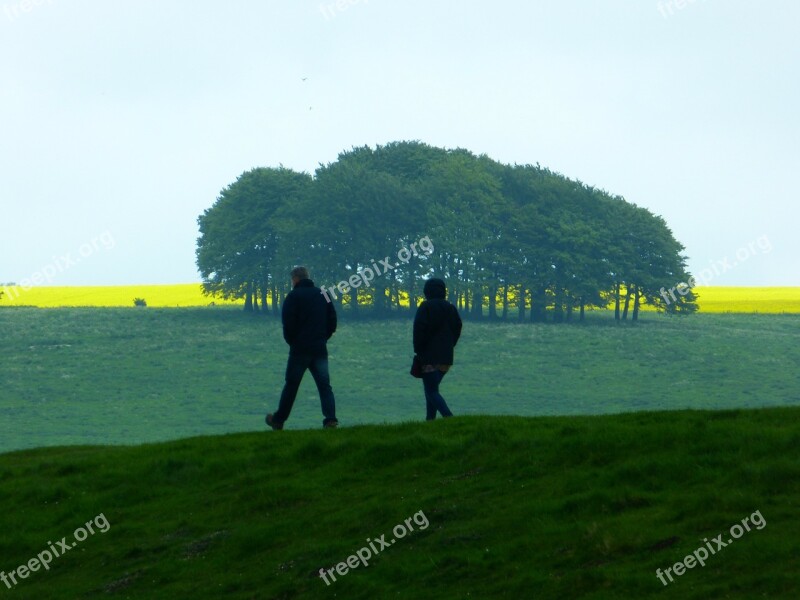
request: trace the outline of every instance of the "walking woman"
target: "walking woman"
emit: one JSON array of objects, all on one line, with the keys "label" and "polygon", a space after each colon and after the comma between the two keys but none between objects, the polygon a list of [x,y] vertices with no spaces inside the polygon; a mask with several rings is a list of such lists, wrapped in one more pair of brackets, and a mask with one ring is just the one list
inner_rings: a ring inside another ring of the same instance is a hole
[{"label": "walking woman", "polygon": [[462,322],[457,310],[446,298],[446,286],[442,279],[432,278],[426,281],[424,288],[425,301],[421,303],[416,312],[413,331],[413,346],[422,368],[422,374],[427,410],[426,420],[435,420],[437,411],[444,417],[454,416],[439,391],[439,385],[453,363],[454,351],[462,330]]}]

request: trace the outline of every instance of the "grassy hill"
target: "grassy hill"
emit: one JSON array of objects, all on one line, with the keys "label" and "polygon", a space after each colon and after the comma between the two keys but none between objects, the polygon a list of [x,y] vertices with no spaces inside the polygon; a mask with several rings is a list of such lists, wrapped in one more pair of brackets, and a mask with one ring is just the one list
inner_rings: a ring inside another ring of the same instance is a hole
[{"label": "grassy hill", "polygon": [[[800,493],[800,408],[780,408],[748,411],[642,413],[591,417],[462,417],[445,421],[323,430],[233,434],[134,447],[76,447],[32,450],[0,455],[0,569],[8,573],[60,540],[101,513],[110,527],[91,536],[9,590],[0,583],[0,597],[37,600],[99,598],[362,599],[681,598],[797,598],[800,593],[800,522],[797,518]],[[758,511],[766,525],[749,531],[665,587],[656,576],[721,533],[727,543],[729,528]],[[388,543],[395,527],[415,515],[414,531],[328,585],[318,576],[319,568],[330,569],[384,534]]]}]

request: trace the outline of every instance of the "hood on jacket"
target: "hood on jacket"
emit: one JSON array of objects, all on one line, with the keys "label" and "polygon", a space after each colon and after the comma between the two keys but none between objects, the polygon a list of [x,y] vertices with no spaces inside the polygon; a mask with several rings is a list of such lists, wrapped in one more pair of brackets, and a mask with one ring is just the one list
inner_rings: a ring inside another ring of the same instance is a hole
[{"label": "hood on jacket", "polygon": [[434,299],[446,299],[446,285],[442,279],[432,278],[427,280],[424,286],[424,292],[425,298],[429,300]]}]

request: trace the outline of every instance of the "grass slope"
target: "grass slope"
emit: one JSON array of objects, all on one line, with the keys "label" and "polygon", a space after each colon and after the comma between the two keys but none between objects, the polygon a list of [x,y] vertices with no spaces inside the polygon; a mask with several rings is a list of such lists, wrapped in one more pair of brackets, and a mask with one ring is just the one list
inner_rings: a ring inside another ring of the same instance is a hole
[{"label": "grass slope", "polygon": [[[800,522],[797,518],[800,493],[800,408],[728,412],[664,412],[592,417],[465,417],[436,422],[307,431],[268,432],[199,438],[139,447],[80,447],[36,450],[0,455],[0,570],[12,570],[93,517],[103,512],[112,528],[94,536],[10,590],[0,587],[0,597],[37,600],[98,598],[365,599],[680,598],[797,598],[800,593]],[[330,568],[367,544],[421,510],[431,525],[406,537],[328,587],[316,574],[321,567]],[[705,543],[758,510],[767,527],[749,532],[665,588],[655,576]]]},{"label": "grass slope", "polygon": [[[24,309],[0,310],[0,329],[3,333],[3,359],[0,363],[0,451],[31,447],[74,444],[126,444],[263,429],[265,411],[276,407],[283,381],[287,351],[277,319],[246,314],[235,309]],[[684,319],[647,315],[636,325],[617,326],[604,314],[592,314],[589,323],[563,325],[465,324],[454,367],[444,380],[442,391],[456,414],[571,415],[647,410],[750,408],[800,404],[800,316],[695,315]],[[410,319],[378,322],[343,322],[329,345],[332,382],[339,416],[344,426],[424,419],[422,385],[407,374],[412,355]],[[288,428],[318,428],[321,423],[319,401],[312,379],[305,378]]]}]

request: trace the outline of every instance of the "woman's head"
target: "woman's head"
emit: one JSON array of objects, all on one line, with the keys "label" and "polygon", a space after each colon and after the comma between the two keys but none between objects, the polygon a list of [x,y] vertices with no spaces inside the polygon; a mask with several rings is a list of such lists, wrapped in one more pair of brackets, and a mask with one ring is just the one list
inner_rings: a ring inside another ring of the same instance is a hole
[{"label": "woman's head", "polygon": [[443,280],[438,278],[432,278],[427,280],[424,286],[424,294],[426,299],[446,299],[446,286]]}]

